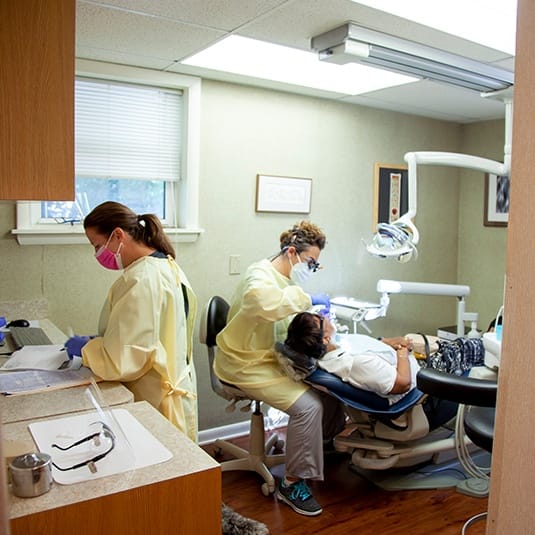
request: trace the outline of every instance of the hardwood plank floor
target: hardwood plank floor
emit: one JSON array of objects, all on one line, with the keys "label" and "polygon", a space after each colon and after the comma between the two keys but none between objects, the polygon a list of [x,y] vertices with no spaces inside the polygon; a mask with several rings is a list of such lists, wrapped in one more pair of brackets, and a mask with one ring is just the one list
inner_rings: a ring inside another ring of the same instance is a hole
[{"label": "hardwood plank floor", "polygon": [[[349,469],[349,455],[336,454],[325,456],[325,482],[310,482],[310,487],[315,497],[323,508],[322,514],[316,517],[307,517],[297,514],[286,505],[278,502],[274,496],[265,497],[260,490],[262,480],[256,473],[235,471],[223,473],[223,501],[242,515],[260,521],[267,525],[272,535],[285,534],[289,535],[326,533],[334,535],[427,535],[431,534],[460,535],[465,520],[487,509],[487,498],[475,498],[460,494],[454,489],[398,491],[387,491],[380,489]],[[474,524],[467,531],[467,535],[481,535],[485,533],[485,521]],[[283,476],[283,466],[277,466],[272,471],[277,478]],[[247,447],[247,436],[232,441],[243,447]],[[212,445],[206,445],[205,450],[220,460],[215,454]],[[278,430],[279,435],[284,435],[284,431]]]}]

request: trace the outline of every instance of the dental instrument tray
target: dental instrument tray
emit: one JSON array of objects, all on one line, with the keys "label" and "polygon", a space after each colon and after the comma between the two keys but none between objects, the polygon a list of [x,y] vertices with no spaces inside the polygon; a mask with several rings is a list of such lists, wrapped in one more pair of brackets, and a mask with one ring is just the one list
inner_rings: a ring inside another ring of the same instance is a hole
[{"label": "dental instrument tray", "polygon": [[[374,319],[380,315],[381,307],[380,303],[375,303],[359,300],[349,297],[336,297],[331,300],[331,305],[335,305],[337,317],[359,321],[366,319]],[[342,309],[350,309],[349,311]]]}]

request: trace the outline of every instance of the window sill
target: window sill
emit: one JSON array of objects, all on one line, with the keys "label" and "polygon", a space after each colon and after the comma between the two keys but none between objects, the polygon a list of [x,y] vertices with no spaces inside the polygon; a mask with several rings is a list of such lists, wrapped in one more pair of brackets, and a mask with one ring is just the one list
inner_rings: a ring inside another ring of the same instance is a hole
[{"label": "window sill", "polygon": [[[15,229],[11,231],[20,245],[66,245],[83,244],[87,245],[88,241],[82,226],[68,226],[35,228],[29,229]],[[194,229],[166,228],[165,231],[172,243],[178,243],[195,242],[204,231],[203,229]]]}]

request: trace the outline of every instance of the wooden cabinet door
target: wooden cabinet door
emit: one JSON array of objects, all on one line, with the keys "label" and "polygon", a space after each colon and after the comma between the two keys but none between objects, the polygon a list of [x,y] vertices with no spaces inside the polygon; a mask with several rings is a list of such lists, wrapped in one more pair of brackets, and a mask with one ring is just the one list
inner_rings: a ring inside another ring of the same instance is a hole
[{"label": "wooden cabinet door", "polygon": [[75,0],[0,0],[0,7],[0,96],[0,199],[27,200],[74,200],[74,70]]}]

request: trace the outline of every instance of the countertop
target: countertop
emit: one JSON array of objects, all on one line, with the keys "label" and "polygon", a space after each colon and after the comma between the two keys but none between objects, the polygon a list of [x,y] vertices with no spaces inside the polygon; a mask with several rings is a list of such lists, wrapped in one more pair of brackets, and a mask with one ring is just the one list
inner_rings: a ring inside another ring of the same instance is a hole
[{"label": "countertop", "polygon": [[[74,504],[148,485],[188,475],[207,470],[220,469],[220,465],[201,448],[182,433],[147,402],[137,402],[121,406],[138,419],[173,455],[171,459],[162,463],[90,481],[68,485],[53,484],[51,490],[46,494],[33,498],[20,498],[8,493],[10,519],[12,519]],[[27,421],[3,424],[3,439],[15,441],[28,441],[31,437]]]}]

